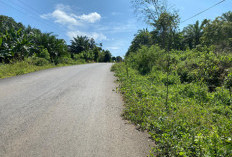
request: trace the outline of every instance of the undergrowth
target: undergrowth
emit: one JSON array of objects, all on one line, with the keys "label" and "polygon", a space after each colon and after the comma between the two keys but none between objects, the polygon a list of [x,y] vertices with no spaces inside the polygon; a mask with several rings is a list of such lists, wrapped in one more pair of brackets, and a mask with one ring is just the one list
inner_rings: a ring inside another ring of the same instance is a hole
[{"label": "undergrowth", "polygon": [[[170,56],[171,58],[171,70],[169,78],[169,95],[168,106],[165,105],[166,91],[166,73],[162,66],[166,60],[162,56],[163,51],[153,47],[153,52],[158,54],[149,55],[149,59],[144,63],[142,54],[138,54],[126,59],[127,63],[122,63],[114,64],[112,68],[120,83],[119,88],[125,99],[125,109],[123,115],[126,119],[131,120],[134,124],[139,125],[141,130],[148,130],[152,138],[156,143],[152,151],[151,156],[169,157],[173,156],[208,157],[232,157],[232,109],[230,92],[231,84],[231,76],[227,69],[231,69],[231,57],[228,55],[217,57],[210,52],[200,53],[199,51],[183,52],[172,52]],[[223,63],[226,68],[220,69]],[[229,89],[226,85],[229,79]],[[140,59],[144,65],[139,64]],[[219,78],[214,77],[217,74]],[[151,56],[154,58],[152,61]]]}]

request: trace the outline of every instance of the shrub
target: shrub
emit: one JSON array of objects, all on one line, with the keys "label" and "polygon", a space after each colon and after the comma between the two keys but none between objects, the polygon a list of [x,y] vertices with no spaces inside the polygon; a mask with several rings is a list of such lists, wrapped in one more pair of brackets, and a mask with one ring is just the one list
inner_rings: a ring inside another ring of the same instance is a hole
[{"label": "shrub", "polygon": [[143,46],[141,49],[140,48],[136,54],[131,54],[129,57],[128,56],[126,61],[129,62],[129,63],[133,68],[137,69],[140,73],[144,75],[150,73],[153,67],[156,63],[157,60],[160,55],[160,54],[165,53],[157,46],[153,46],[149,47]]},{"label": "shrub", "polygon": [[75,64],[75,61],[72,59],[67,57],[63,57],[58,59],[58,64]]},{"label": "shrub", "polygon": [[38,66],[42,66],[50,64],[49,63],[49,61],[47,59],[43,58],[36,57],[32,57],[25,60],[30,64]]},{"label": "shrub", "polygon": [[37,57],[43,58],[49,60],[50,59],[50,55],[47,49],[45,48],[46,49],[42,49],[42,51],[40,53],[40,55],[39,53]]}]

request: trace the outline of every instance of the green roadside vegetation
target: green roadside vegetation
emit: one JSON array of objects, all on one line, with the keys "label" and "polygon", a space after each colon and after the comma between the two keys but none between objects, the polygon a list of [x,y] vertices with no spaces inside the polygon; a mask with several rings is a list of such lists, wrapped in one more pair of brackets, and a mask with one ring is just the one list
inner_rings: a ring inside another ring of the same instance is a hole
[{"label": "green roadside vegetation", "polygon": [[45,65],[44,63],[40,64],[36,63],[32,63],[31,59],[28,59],[24,61],[18,61],[13,63],[7,64],[0,64],[0,79],[6,78],[14,76],[21,75],[37,71],[47,69],[58,67],[69,66],[74,65],[83,64],[86,62],[75,61],[63,63],[60,63],[56,65],[48,62]]},{"label": "green roadside vegetation", "polygon": [[[163,157],[164,156],[219,156],[228,157],[232,155],[232,115],[231,94],[228,88],[231,88],[232,78],[232,55],[229,56],[225,55],[218,58],[211,50],[171,51],[171,70],[168,81],[169,87],[169,97],[168,104],[166,104],[166,87],[167,79],[165,71],[165,55],[159,47],[153,46],[149,48],[144,47],[135,55],[127,60],[126,64],[120,63],[113,65],[112,69],[118,78],[120,84],[119,89],[124,97],[126,107],[123,114],[126,119],[131,120],[134,124],[139,125],[141,130],[148,130],[157,144],[151,154]],[[230,67],[230,74],[225,75],[229,69],[225,69],[225,73],[220,72],[223,65]],[[144,69],[149,69],[149,64],[153,64],[151,71],[144,76]],[[218,86],[211,91],[211,85]],[[223,78],[216,77],[219,72]],[[219,80],[221,85],[217,85]]]},{"label": "green roadside vegetation", "polygon": [[96,43],[95,40],[86,36],[77,36],[72,39],[69,46],[63,39],[59,39],[57,36],[52,33],[44,33],[37,29],[30,26],[25,27],[22,23],[18,23],[12,18],[4,15],[0,15],[0,78],[4,78],[23,74],[39,70],[60,66],[73,65],[78,64],[98,62],[118,62],[122,60],[121,56],[113,57],[109,50],[104,50],[101,43]]},{"label": "green roadside vegetation", "polygon": [[41,70],[55,67],[56,66],[51,64],[47,65],[39,66],[29,64],[28,62],[23,61],[21,62],[17,62],[13,64],[1,64],[0,67],[0,79],[5,78],[6,78],[10,77],[24,74],[37,71]]},{"label": "green roadside vegetation", "polygon": [[[181,31],[178,30],[178,14],[161,10],[159,16],[152,21],[153,30],[149,31],[146,29],[138,31],[122,63],[118,63],[113,65],[111,70],[114,71],[118,79],[119,85],[118,89],[123,95],[125,102],[125,107],[123,116],[138,126],[142,130],[148,130],[152,138],[156,144],[151,152],[151,156],[166,157],[176,156],[193,157],[232,157],[232,101],[231,97],[232,91],[232,46],[231,42],[232,36],[232,13],[230,12],[224,14],[214,20],[205,20],[201,23],[198,21],[194,24],[187,26]],[[148,6],[150,1],[139,0]],[[146,9],[155,8],[159,11],[160,6],[154,6]],[[151,10],[147,12],[150,14]]]}]

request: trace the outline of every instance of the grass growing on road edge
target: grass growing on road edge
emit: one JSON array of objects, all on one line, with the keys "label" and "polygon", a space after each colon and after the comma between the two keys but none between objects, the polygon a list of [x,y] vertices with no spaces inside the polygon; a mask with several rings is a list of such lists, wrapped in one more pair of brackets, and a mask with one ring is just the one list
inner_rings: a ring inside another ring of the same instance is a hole
[{"label": "grass growing on road edge", "polygon": [[0,79],[5,78],[11,77],[13,76],[22,75],[24,74],[33,72],[46,69],[57,67],[67,66],[81,64],[85,63],[83,61],[79,61],[67,62],[66,63],[64,62],[60,64],[56,65],[49,63],[48,62],[44,64],[35,64],[30,61],[31,60],[27,60],[25,61],[17,62],[10,64],[0,64]]},{"label": "grass growing on road edge", "polygon": [[119,84],[119,91],[123,94],[125,102],[125,109],[123,115],[125,118],[140,126],[141,130],[148,130],[152,138],[155,140],[156,144],[152,151],[151,156],[220,156],[227,157],[232,156],[232,106],[228,104],[229,92],[230,91],[222,87],[218,87],[215,92],[208,92],[207,86],[200,84],[196,82],[188,84],[182,84],[176,75],[170,75],[170,84],[169,107],[165,105],[165,84],[166,75],[161,71],[155,71],[147,75],[141,75],[138,71],[128,67],[123,63],[118,64],[114,64],[111,69],[118,78]]}]

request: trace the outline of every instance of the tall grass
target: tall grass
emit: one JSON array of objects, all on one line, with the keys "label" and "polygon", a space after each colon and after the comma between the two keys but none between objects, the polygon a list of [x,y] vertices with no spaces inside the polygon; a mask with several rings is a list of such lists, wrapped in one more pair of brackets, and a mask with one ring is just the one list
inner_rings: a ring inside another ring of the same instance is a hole
[{"label": "tall grass", "polygon": [[82,64],[86,62],[82,60],[73,61],[75,60],[69,59],[65,59],[65,58],[60,60],[59,64],[56,65],[48,62],[44,59],[43,58],[39,58],[33,59],[29,58],[24,61],[20,61],[14,62],[10,64],[0,64],[0,79],[20,75],[46,69],[57,67],[73,65]]}]

